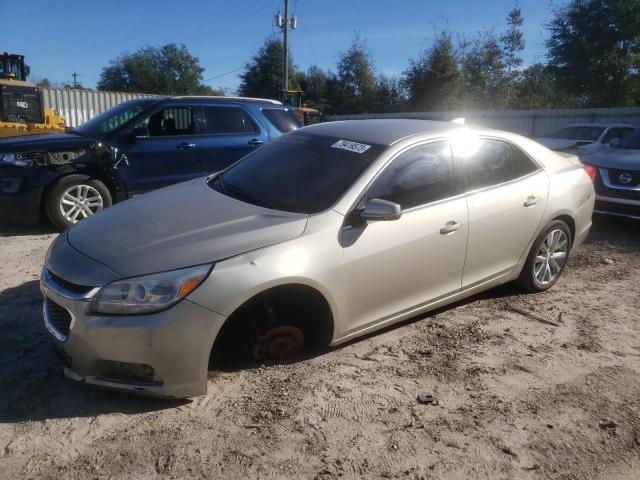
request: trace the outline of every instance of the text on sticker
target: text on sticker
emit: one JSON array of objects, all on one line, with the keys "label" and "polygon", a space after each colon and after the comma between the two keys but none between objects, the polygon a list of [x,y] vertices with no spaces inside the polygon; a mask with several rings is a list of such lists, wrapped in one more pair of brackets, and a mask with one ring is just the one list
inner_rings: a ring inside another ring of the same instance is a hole
[{"label": "text on sticker", "polygon": [[359,143],[346,140],[339,140],[331,146],[334,148],[338,148],[346,150],[357,153],[363,153],[368,150],[372,146],[365,144]]}]

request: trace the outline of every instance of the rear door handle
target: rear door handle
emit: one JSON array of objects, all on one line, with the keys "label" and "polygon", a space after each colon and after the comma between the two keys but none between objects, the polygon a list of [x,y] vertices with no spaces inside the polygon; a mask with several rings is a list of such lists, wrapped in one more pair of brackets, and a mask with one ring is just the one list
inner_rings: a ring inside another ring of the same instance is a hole
[{"label": "rear door handle", "polygon": [[176,148],[180,150],[186,150],[195,148],[196,145],[193,143],[184,142],[177,145]]},{"label": "rear door handle", "polygon": [[440,229],[440,234],[445,235],[450,234],[454,232],[459,229],[462,225],[463,224],[455,221],[450,221],[445,224],[445,226]]},{"label": "rear door handle", "polygon": [[530,207],[536,205],[538,202],[538,198],[534,196],[529,196],[525,201],[523,205],[525,206],[523,207]]},{"label": "rear door handle", "polygon": [[255,147],[256,146],[260,145],[264,143],[262,140],[257,139],[253,139],[249,141],[248,144]]}]

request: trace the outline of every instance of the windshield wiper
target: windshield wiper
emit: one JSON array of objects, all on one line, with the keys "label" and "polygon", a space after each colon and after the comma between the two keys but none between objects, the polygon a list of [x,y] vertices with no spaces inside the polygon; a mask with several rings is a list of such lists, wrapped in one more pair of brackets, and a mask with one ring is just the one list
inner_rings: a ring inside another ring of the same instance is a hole
[{"label": "windshield wiper", "polygon": [[222,176],[219,177],[222,189],[231,196],[237,199],[245,201],[253,204],[271,209],[278,210],[278,208],[273,204],[265,200],[255,196],[249,193],[231,185],[223,182]]}]

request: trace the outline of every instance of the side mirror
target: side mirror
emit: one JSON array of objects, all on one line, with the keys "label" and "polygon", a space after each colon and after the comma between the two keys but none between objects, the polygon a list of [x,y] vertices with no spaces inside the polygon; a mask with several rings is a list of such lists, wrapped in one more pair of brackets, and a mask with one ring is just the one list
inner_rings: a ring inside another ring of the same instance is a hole
[{"label": "side mirror", "polygon": [[381,199],[370,199],[367,203],[359,215],[360,218],[367,221],[390,221],[399,219],[403,213],[400,205],[396,203]]},{"label": "side mirror", "polygon": [[615,147],[620,143],[622,139],[620,138],[614,138],[610,140],[608,144],[609,144],[610,147]]}]

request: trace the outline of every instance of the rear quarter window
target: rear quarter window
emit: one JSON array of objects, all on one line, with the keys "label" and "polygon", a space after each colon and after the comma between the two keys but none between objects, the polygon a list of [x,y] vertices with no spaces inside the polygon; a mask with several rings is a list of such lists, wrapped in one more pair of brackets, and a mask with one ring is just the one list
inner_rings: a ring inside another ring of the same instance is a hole
[{"label": "rear quarter window", "polygon": [[262,113],[271,124],[282,133],[288,133],[303,126],[300,120],[292,110],[286,109],[263,109]]},{"label": "rear quarter window", "polygon": [[228,135],[239,134],[248,134],[257,132],[257,128],[247,113],[239,107],[204,107],[205,127],[205,134],[224,134]]}]

